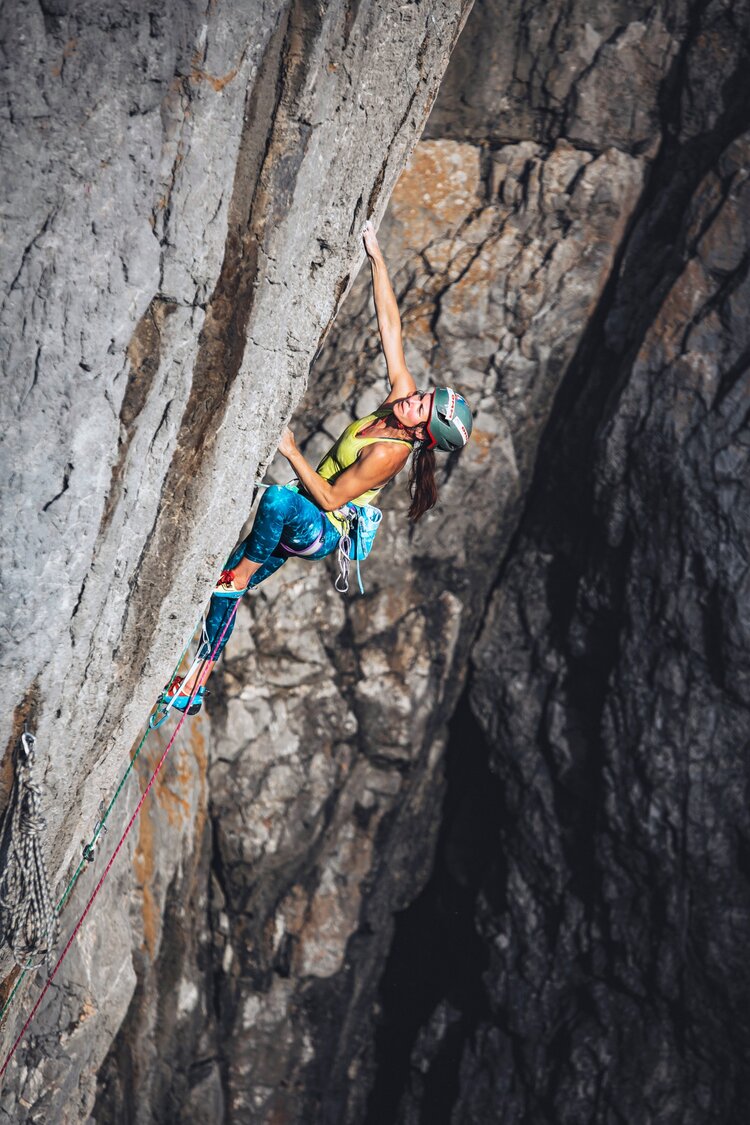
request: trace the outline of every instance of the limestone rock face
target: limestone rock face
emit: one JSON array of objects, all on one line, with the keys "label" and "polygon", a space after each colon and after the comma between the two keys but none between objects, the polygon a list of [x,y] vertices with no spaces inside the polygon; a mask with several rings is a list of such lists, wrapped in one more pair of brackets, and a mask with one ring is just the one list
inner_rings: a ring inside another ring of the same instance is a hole
[{"label": "limestone rock face", "polygon": [[[303,392],[309,365],[363,254],[359,229],[368,215],[378,220],[402,165],[420,134],[469,3],[279,3],[145,4],[22,0],[3,11],[3,164],[7,187],[3,218],[1,353],[7,388],[2,400],[3,590],[7,615],[1,664],[5,698],[1,721],[6,766],[24,723],[36,732],[44,779],[48,858],[55,881],[73,870],[102,798],[109,799],[136,736],[181,650],[244,519],[256,477]],[[22,1073],[14,1062],[3,1097],[3,1111],[14,1120],[43,1096],[46,1115],[78,1114],[41,1049]],[[124,1013],[134,977],[125,955],[125,981],[105,1014],[105,993],[83,991],[89,1029],[67,1046],[73,1072],[97,1035],[95,1066]],[[175,868],[178,835],[155,866],[140,865],[146,885],[162,881],[143,942],[151,959],[160,951],[161,912]],[[92,1107],[93,1069],[80,1069],[79,1109]],[[48,1031],[52,1037],[62,1017],[50,1012]],[[188,806],[203,808],[194,790]],[[192,821],[193,845],[203,837]]]},{"label": "limestone rock face", "polygon": [[[416,896],[431,866],[443,793],[445,726],[465,685],[467,660],[532,480],[537,450],[556,395],[609,283],[619,250],[641,196],[651,157],[608,142],[595,151],[560,137],[550,144],[532,137],[488,148],[484,135],[467,139],[433,137],[419,145],[394,192],[380,235],[399,297],[409,366],[418,382],[449,382],[467,396],[477,411],[473,441],[455,462],[442,465],[440,508],[410,533],[405,523],[406,493],[402,482],[388,490],[378,549],[364,567],[367,599],[341,600],[332,588],[332,570],[294,560],[245,607],[228,653],[222,695],[211,705],[211,797],[215,810],[212,895],[218,912],[217,1009],[229,1120],[364,1121],[369,1087],[375,1081],[372,1121],[393,1120],[395,1105],[382,1106],[380,1088],[394,1089],[388,1067],[377,1073],[373,1044],[379,983],[392,934],[392,915]],[[382,402],[386,386],[366,272],[355,284],[312,373],[311,386],[294,429],[313,463],[348,422]],[[129,1064],[108,1062],[102,1106],[116,1105],[123,1074],[130,1072],[148,1016],[132,1012],[119,1039]],[[439,1050],[442,1037],[433,1029],[425,1033]]]}]

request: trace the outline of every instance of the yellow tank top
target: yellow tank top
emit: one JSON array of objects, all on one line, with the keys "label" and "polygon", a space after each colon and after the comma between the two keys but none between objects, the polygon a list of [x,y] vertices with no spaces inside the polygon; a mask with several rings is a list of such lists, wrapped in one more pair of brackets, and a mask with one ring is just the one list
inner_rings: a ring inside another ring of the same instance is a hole
[{"label": "yellow tank top", "polygon": [[[391,412],[389,407],[384,407],[363,418],[353,421],[345,430],[317,466],[317,472],[330,482],[334,482],[344,470],[354,464],[361,449],[370,444],[380,441],[388,441],[406,445],[411,448],[412,443],[403,439],[367,436],[360,436],[361,431],[377,419],[386,416]],[[355,498],[352,502],[359,505],[372,503],[383,486],[369,490]],[[337,529],[343,530],[343,522],[332,512],[325,513]]]}]

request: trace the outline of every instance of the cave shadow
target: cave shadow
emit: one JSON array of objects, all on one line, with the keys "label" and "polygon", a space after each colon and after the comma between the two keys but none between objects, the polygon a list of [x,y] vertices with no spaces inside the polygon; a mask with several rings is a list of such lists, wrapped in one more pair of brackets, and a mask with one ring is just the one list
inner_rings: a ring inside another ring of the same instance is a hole
[{"label": "cave shadow", "polygon": [[[441,822],[432,874],[418,898],[396,917],[394,937],[381,982],[379,997],[382,1013],[375,1037],[375,1078],[367,1106],[365,1125],[381,1125],[399,1120],[399,1104],[417,1075],[421,1087],[419,1121],[431,1125],[447,1122],[459,1092],[459,1067],[464,1047],[478,1023],[490,1015],[482,977],[489,964],[488,950],[475,929],[476,897],[489,869],[501,863],[500,830],[504,802],[501,782],[490,772],[488,743],[470,707],[467,686],[450,723],[445,764],[446,785]],[[441,1002],[448,1007],[451,1019],[431,1051],[428,1047],[417,1070],[412,1056],[420,1038]]]}]

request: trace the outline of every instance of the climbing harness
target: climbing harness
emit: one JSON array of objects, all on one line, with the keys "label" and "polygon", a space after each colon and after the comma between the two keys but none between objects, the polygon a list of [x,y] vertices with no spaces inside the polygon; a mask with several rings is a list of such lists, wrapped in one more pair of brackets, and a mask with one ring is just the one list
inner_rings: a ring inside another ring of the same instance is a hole
[{"label": "climbing harness", "polygon": [[337,555],[339,573],[335,581],[335,589],[342,594],[349,591],[349,580],[350,560],[356,561],[358,583],[361,595],[365,593],[360,571],[360,562],[368,557],[376,534],[382,519],[382,511],[372,504],[358,505],[351,502],[338,509],[336,514],[344,523],[344,529],[339,540]]},{"label": "climbing harness", "polygon": [[[28,1029],[93,904],[143,805],[188,715],[186,709],[177,724],[152,774],[148,783],[105,868],[56,963],[50,973],[31,1011],[0,1068],[0,1078],[4,1075],[11,1060]],[[106,810],[97,822],[92,839],[83,849],[82,858],[54,912],[57,917],[66,903],[82,870],[93,857],[96,841],[106,827],[106,820],[134,765],[152,728],[150,719],[140,742]],[[0,1024],[4,1018],[27,972],[37,966],[28,963],[17,980],[0,1014]],[[209,657],[209,663],[214,659],[235,616],[240,602],[238,598]],[[188,704],[191,705],[209,671],[206,667],[197,678]],[[194,631],[175,668],[167,688],[171,685],[195,635]]]},{"label": "climbing harness", "polygon": [[[337,549],[337,557],[339,572],[335,580],[335,589],[340,593],[347,593],[349,589],[349,560],[356,561],[358,583],[361,595],[365,593],[360,571],[360,563],[368,557],[376,534],[382,518],[382,510],[371,504],[356,504],[352,500],[334,511],[334,515],[343,525]],[[278,545],[288,555],[300,557],[310,557],[319,549],[325,537],[325,528],[321,530],[312,542],[303,549],[294,548],[282,541]],[[283,487],[295,492],[299,492],[299,480],[294,478]],[[270,487],[261,484],[261,488]]]},{"label": "climbing harness", "polygon": [[321,545],[325,536],[325,529],[322,529],[310,545],[300,550],[294,548],[282,542],[278,545],[288,554],[301,557],[308,557],[315,553]]},{"label": "climbing harness", "polygon": [[0,863],[3,869],[0,881],[0,913],[2,932],[18,964],[29,962],[36,968],[49,958],[58,936],[58,919],[52,903],[48,874],[40,840],[46,825],[40,811],[41,799],[40,789],[33,779],[33,772],[36,738],[26,731],[21,737],[21,746],[16,756],[14,781],[7,806],[0,825]]}]

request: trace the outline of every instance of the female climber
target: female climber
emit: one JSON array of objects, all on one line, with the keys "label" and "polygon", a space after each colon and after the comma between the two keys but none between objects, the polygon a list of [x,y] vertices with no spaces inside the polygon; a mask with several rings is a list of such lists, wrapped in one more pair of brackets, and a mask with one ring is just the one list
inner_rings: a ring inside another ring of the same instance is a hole
[{"label": "female climber", "polygon": [[450,452],[463,448],[472,431],[472,414],[464,399],[447,386],[420,393],[406,366],[398,306],[372,223],[365,223],[362,239],[370,262],[377,319],[391,390],[383,404],[370,415],[351,423],[314,470],[297,447],[292,430],[285,428],[278,447],[298,478],[289,486],[270,486],[263,493],[250,535],[232,552],[213,595],[206,625],[207,639],[198,657],[213,654],[214,660],[205,659],[185,681],[175,680],[168,691],[172,706],[193,715],[201,708],[206,681],[232,629],[228,627],[217,651],[212,651],[238,598],[277,571],[291,554],[317,560],[334,553],[346,528],[344,505],[367,505],[400,472],[411,455],[409,520],[416,521],[437,502],[434,449]]}]

